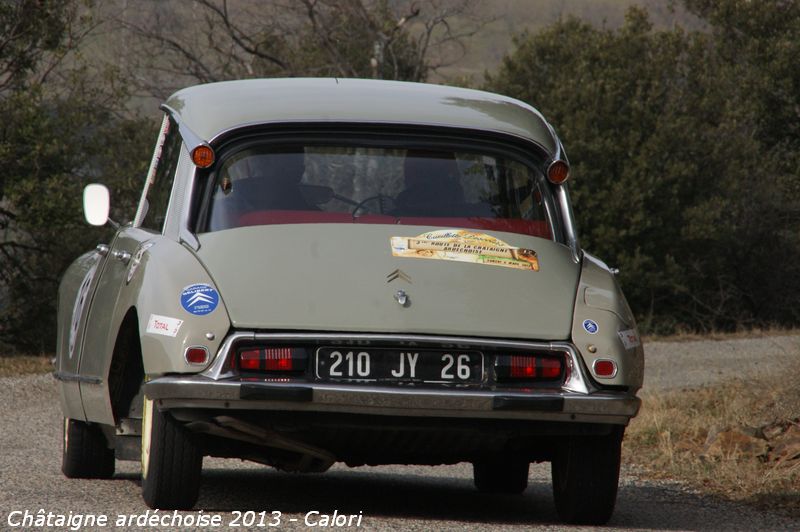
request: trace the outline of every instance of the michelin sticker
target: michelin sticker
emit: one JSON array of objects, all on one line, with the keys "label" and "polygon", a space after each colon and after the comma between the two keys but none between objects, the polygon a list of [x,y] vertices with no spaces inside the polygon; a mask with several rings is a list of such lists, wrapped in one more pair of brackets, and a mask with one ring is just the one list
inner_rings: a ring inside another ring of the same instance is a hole
[{"label": "michelin sticker", "polygon": [[634,329],[628,329],[630,330],[618,331],[618,335],[623,344],[626,349],[632,349],[637,347],[641,345],[641,342],[636,330]]},{"label": "michelin sticker", "polygon": [[530,249],[513,247],[498,239],[486,234],[463,230],[441,230],[425,233],[415,237],[391,237],[392,256],[399,257],[420,258],[475,263],[532,271],[539,271],[539,262],[536,252]]},{"label": "michelin sticker", "polygon": [[582,324],[585,331],[590,334],[595,334],[598,332],[599,328],[596,322],[590,319],[585,319]]},{"label": "michelin sticker", "polygon": [[212,286],[202,283],[187,286],[181,293],[180,300],[182,307],[188,312],[194,315],[204,315],[209,314],[215,310],[219,302],[219,294]]},{"label": "michelin sticker", "polygon": [[176,337],[183,322],[183,320],[165,316],[151,314],[148,323],[146,330],[147,333],[167,336],[172,337]]}]

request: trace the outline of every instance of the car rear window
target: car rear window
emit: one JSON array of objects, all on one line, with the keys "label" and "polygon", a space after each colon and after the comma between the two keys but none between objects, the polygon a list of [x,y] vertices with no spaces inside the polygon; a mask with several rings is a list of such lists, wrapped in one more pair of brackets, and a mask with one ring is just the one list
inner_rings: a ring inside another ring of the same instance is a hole
[{"label": "car rear window", "polygon": [[439,226],[453,228],[474,228],[519,233],[550,239],[553,233],[548,216],[549,193],[542,174],[534,164],[507,154],[459,148],[410,148],[361,146],[315,146],[255,145],[250,144],[237,150],[228,150],[213,176],[205,230],[214,231],[256,225],[314,223],[359,223]]}]

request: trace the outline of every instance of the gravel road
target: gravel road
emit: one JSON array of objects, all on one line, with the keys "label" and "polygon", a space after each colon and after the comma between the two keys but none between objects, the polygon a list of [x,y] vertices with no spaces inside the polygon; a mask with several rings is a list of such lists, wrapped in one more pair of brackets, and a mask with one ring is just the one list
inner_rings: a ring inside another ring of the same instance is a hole
[{"label": "gravel road", "polygon": [[795,368],[800,360],[800,335],[794,336],[770,336],[713,341],[707,340],[675,342],[649,342],[645,344],[645,390],[656,391],[673,389],[694,388],[737,377],[745,377],[772,372],[791,363]]},{"label": "gravel road", "polygon": [[[361,528],[373,530],[461,530],[466,528],[485,530],[562,530],[553,509],[548,466],[531,466],[530,487],[522,496],[481,495],[473,489],[469,465],[441,467],[365,467],[353,469],[338,466],[322,475],[290,475],[235,460],[205,459],[199,507],[207,514],[217,515],[223,525],[216,530],[228,529],[235,512],[266,511],[265,524],[273,520],[272,510],[281,512],[279,529],[302,529],[307,512],[361,514]],[[0,530],[10,529],[26,509],[34,514],[41,509],[54,514],[88,514],[108,516],[111,527],[121,516],[134,516],[133,526],[117,527],[122,530],[136,530],[135,519],[148,510],[141,500],[138,463],[120,462],[114,480],[100,481],[69,480],[60,474],[61,417],[55,383],[49,375],[0,379],[0,400],[5,412],[0,421]],[[765,513],[689,491],[680,484],[639,480],[628,468],[623,469],[617,509],[608,527],[621,530],[800,530],[800,521]],[[728,368],[729,361],[739,371],[758,371],[759,361],[775,357],[796,358],[800,352],[800,336],[710,342],[654,343],[646,345],[648,368],[646,388],[659,389],[695,386],[734,376]],[[199,512],[186,514],[199,519]]]}]

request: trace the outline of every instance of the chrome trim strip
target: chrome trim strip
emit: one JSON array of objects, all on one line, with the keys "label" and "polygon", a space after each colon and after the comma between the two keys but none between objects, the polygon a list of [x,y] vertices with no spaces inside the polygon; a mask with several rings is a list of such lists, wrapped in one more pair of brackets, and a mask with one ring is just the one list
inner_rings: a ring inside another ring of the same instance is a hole
[{"label": "chrome trim strip", "polygon": [[[571,250],[574,262],[579,263],[581,259],[582,254],[578,240],[574,214],[572,208],[566,183],[559,185],[554,185],[556,195],[562,214],[564,230],[567,243]],[[569,165],[569,161],[561,142],[552,126],[548,122],[548,126],[556,144],[556,151],[552,160],[562,160]]]},{"label": "chrome trim strip", "polygon": [[554,128],[548,122],[548,127],[551,134],[553,140],[556,145],[556,150],[553,156],[553,161],[564,159],[563,160],[568,163],[565,154],[563,154],[563,147],[560,140],[555,132]]},{"label": "chrome trim strip", "polygon": [[568,352],[567,364],[569,372],[566,380],[562,387],[565,390],[583,394],[589,394],[594,392],[598,389],[592,385],[586,374],[586,369],[576,349],[572,344],[565,342],[551,343],[554,348],[553,350]]},{"label": "chrome trim strip", "polygon": [[169,114],[178,126],[180,135],[188,149],[189,153],[197,146],[204,143],[205,141],[190,129],[186,123],[182,120],[178,112],[166,104],[162,104],[159,108]]},{"label": "chrome trim strip", "polygon": [[84,376],[72,373],[56,371],[52,373],[52,374],[55,379],[64,382],[77,382],[87,384],[100,385],[104,382],[100,377],[92,377]]},{"label": "chrome trim strip", "polygon": [[566,185],[563,184],[554,186],[556,194],[562,214],[562,216],[567,243],[571,250],[574,262],[579,263],[582,257],[582,253],[579,244],[575,225],[574,216],[570,202],[568,192]]},{"label": "chrome trim strip", "polygon": [[272,333],[238,332],[227,337],[219,349],[211,366],[200,374],[213,380],[217,380],[236,376],[229,367],[228,363],[234,343],[244,340],[257,341],[279,340],[284,341],[320,341],[343,342],[399,342],[440,345],[445,344],[468,347],[485,347],[540,350],[541,351],[558,351],[567,353],[568,378],[562,388],[576,393],[587,394],[597,391],[587,376],[586,370],[574,346],[567,342],[535,342],[465,337],[412,335],[402,334],[373,334],[367,333],[357,334],[335,333]]},{"label": "chrome trim strip", "polygon": [[[181,214],[180,212],[179,229],[179,239],[195,251],[199,249],[200,245],[199,241],[194,233],[189,230],[189,220],[191,201],[194,191],[197,169],[195,165],[191,162],[192,173],[188,178],[188,182],[185,188]],[[166,104],[161,104],[160,109],[166,112],[176,123],[184,145],[189,156],[194,148],[202,144],[208,144],[191,130],[181,118],[178,112]]]},{"label": "chrome trim strip", "polygon": [[[173,179],[173,185],[165,218],[166,222],[163,228],[162,234],[167,235],[173,239],[177,238],[180,242],[181,222],[187,209],[188,202],[192,197],[187,195],[186,190],[191,184],[191,180],[184,177],[187,174],[191,174],[192,178],[195,167],[191,160],[191,156],[187,150],[185,145],[181,140],[178,158]],[[178,211],[177,220],[173,220],[173,211]]]},{"label": "chrome trim strip", "polygon": [[239,341],[246,340],[255,340],[255,333],[238,332],[228,336],[220,346],[210,367],[200,374],[214,380],[218,380],[223,378],[235,376],[234,375],[227,363],[231,353],[233,344]]},{"label": "chrome trim strip", "polygon": [[179,221],[179,240],[187,245],[195,251],[199,250],[200,246],[200,242],[196,236],[189,228],[191,206],[196,180],[197,172],[197,168],[192,164],[191,174],[188,178],[188,182],[185,188],[184,195],[184,200],[182,206],[182,210]]}]

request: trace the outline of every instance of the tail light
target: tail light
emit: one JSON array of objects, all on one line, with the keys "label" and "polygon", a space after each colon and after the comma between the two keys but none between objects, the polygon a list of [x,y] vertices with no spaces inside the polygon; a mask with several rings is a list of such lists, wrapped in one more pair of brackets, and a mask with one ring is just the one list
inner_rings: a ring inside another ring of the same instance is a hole
[{"label": "tail light", "polygon": [[234,363],[242,373],[255,373],[287,375],[304,373],[307,367],[308,356],[305,348],[289,347],[246,347],[238,349]]},{"label": "tail light", "polygon": [[605,378],[609,379],[615,377],[617,373],[617,367],[616,363],[612,360],[604,359],[598,359],[594,361],[592,368],[594,373],[596,377],[601,378]]},{"label": "tail light", "polygon": [[203,346],[193,346],[186,348],[184,355],[185,360],[190,364],[195,365],[204,365],[208,362],[209,358],[209,353],[207,348]]},{"label": "tail light", "polygon": [[557,382],[563,380],[565,373],[565,364],[564,357],[560,355],[518,354],[520,355],[498,355],[495,360],[495,368],[498,382]]}]

